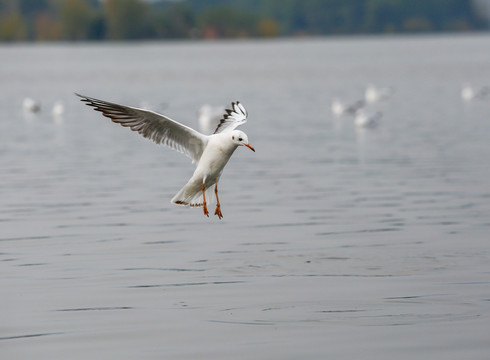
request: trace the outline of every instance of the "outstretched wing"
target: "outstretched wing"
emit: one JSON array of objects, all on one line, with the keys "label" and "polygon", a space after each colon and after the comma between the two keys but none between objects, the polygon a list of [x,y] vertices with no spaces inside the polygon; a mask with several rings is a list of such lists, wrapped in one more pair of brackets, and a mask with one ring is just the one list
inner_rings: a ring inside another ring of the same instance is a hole
[{"label": "outstretched wing", "polygon": [[105,116],[111,119],[112,121],[139,133],[143,136],[153,141],[158,144],[162,144],[183,153],[192,159],[194,163],[198,162],[202,154],[204,148],[207,142],[207,136],[200,133],[167,117],[151,111],[127,106],[120,105],[77,94],[88,106],[93,107],[96,111],[100,111]]},{"label": "outstretched wing", "polygon": [[246,110],[238,100],[237,102],[232,102],[232,109],[226,109],[226,112],[217,127],[214,133],[215,134],[222,132],[226,130],[227,131],[233,130],[237,127],[247,122],[247,117],[248,115]]}]

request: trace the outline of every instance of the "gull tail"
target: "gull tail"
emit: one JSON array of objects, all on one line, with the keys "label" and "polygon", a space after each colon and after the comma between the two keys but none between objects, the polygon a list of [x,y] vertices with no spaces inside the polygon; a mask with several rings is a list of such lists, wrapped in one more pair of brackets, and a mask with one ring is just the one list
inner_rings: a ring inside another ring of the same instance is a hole
[{"label": "gull tail", "polygon": [[[198,207],[203,206],[203,202],[202,189],[200,185],[192,184],[187,183],[171,200],[172,204],[194,207]],[[214,203],[213,189],[212,186],[205,189],[206,202],[208,206]]]}]

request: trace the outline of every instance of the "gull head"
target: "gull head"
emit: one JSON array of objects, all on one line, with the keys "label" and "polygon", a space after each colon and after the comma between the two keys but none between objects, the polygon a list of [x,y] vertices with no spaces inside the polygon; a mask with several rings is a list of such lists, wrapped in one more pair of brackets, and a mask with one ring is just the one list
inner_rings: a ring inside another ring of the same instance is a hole
[{"label": "gull head", "polygon": [[249,148],[253,151],[255,152],[255,149],[249,144],[247,135],[243,132],[239,130],[233,130],[231,133],[231,138],[232,142],[238,146],[245,146]]}]

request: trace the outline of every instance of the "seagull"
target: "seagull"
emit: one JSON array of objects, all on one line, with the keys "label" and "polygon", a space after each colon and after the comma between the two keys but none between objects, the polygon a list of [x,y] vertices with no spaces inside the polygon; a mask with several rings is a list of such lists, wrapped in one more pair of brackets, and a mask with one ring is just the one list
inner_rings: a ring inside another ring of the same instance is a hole
[{"label": "seagull", "polygon": [[26,97],[23,101],[23,107],[26,112],[38,113],[41,109],[41,104],[38,102],[32,99],[33,98]]},{"label": "seagull", "polygon": [[372,103],[389,98],[393,93],[395,91],[391,88],[378,88],[371,84],[369,85],[368,85],[365,91],[365,99],[367,103]]},{"label": "seagull", "polygon": [[224,106],[218,106],[214,107],[205,103],[198,111],[198,117],[199,127],[200,131],[206,134],[211,134],[219,123],[222,117],[226,110]]},{"label": "seagull", "polygon": [[461,93],[461,95],[462,99],[466,101],[470,101],[474,99],[481,99],[483,98],[490,93],[490,89],[487,85],[477,90],[473,88],[470,84],[467,83],[462,86]]},{"label": "seagull", "polygon": [[374,114],[368,114],[361,110],[356,113],[355,120],[355,125],[360,128],[373,128],[377,126],[378,122],[381,118],[382,117],[382,113],[381,112],[377,112]]},{"label": "seagull", "polygon": [[196,166],[194,173],[187,183],[171,200],[172,204],[187,205],[191,207],[203,207],[204,215],[209,216],[206,199],[206,191],[214,186],[214,190],[217,202],[215,213],[220,219],[223,217],[218,196],[218,189],[217,185],[223,170],[231,156],[238,146],[245,146],[255,152],[254,148],[250,145],[246,133],[235,129],[246,122],[248,114],[243,105],[237,101],[232,103],[231,109],[227,109],[213,134],[205,135],[193,129],[155,112],[138,108],[116,104],[77,94],[87,106],[91,106],[114,122],[137,132],[156,143],[165,145],[188,156]]},{"label": "seagull", "polygon": [[345,105],[342,101],[337,98],[333,98],[331,105],[331,109],[333,114],[337,116],[341,116],[343,114],[355,114],[360,108],[364,107],[365,103],[364,100],[360,100],[356,102],[351,105]]},{"label": "seagull", "polygon": [[63,115],[64,111],[64,106],[62,102],[60,101],[56,101],[53,106],[52,111],[53,115],[56,116],[60,117]]}]

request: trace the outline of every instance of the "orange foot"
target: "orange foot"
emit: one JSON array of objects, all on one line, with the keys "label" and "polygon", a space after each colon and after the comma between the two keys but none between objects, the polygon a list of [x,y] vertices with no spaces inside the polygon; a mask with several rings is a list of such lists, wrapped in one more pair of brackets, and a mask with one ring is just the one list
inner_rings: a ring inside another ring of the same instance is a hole
[{"label": "orange foot", "polygon": [[206,203],[203,204],[203,209],[204,215],[208,216],[209,218],[209,213],[207,209]]},{"label": "orange foot", "polygon": [[217,206],[214,214],[218,216],[220,220],[221,219],[223,218],[223,216],[220,209],[220,205],[218,204]]},{"label": "orange foot", "polygon": [[205,185],[203,182],[202,186],[203,202],[203,211],[205,215],[209,217],[209,213],[207,209],[205,193]]},{"label": "orange foot", "polygon": [[215,189],[215,193],[217,201],[217,207],[216,205],[215,215],[217,215],[220,220],[223,216],[220,209],[220,204],[218,194],[217,184],[216,182]]}]

